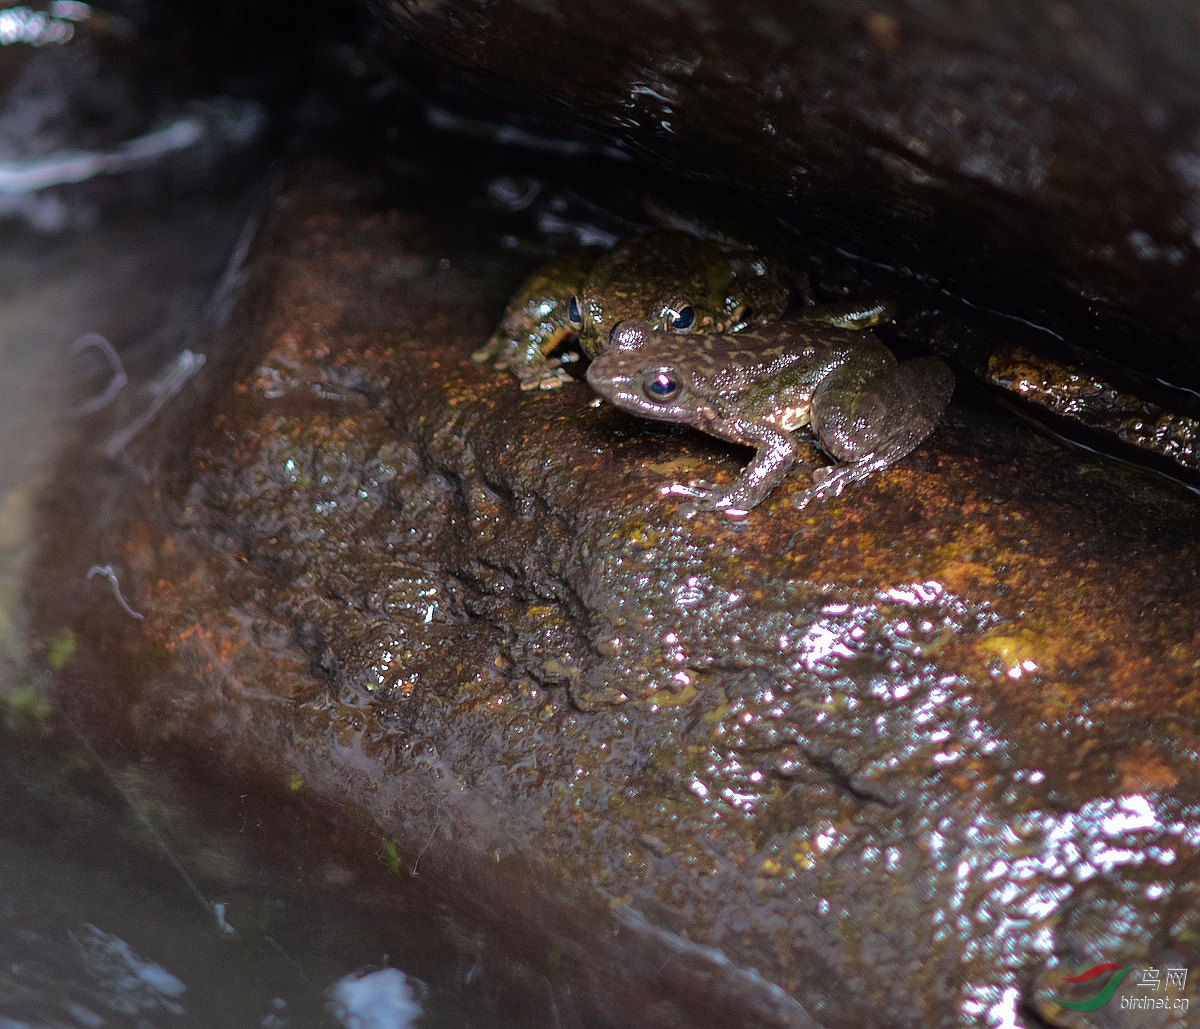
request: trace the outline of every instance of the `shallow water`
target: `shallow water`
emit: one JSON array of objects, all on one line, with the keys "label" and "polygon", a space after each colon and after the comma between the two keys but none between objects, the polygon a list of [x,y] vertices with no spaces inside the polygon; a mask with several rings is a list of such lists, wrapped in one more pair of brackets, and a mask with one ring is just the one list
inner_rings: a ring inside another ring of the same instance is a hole
[{"label": "shallow water", "polygon": [[[255,205],[254,195],[181,204],[168,216],[131,217],[69,236],[41,236],[0,224],[0,462],[0,1027],[99,1026],[407,1026],[418,1008],[420,1026],[575,1025],[545,997],[518,1003],[468,952],[452,947],[439,933],[430,899],[413,892],[411,913],[372,909],[372,886],[355,871],[288,848],[247,794],[222,800],[222,815],[202,821],[174,796],[166,779],[152,768],[107,766],[50,710],[22,653],[20,592],[29,546],[40,528],[31,519],[40,485],[52,474],[75,414],[106,391],[113,373],[101,347],[71,348],[83,334],[100,333],[120,355],[134,391],[165,375],[187,348],[202,354],[210,297]],[[67,589],[109,589],[102,575]],[[43,739],[44,726],[58,722],[58,745]]]}]

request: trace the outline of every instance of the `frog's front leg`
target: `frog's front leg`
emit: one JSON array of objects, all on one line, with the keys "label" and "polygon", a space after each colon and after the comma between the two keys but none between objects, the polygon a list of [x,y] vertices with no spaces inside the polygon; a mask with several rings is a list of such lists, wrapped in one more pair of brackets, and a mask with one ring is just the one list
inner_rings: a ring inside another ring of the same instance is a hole
[{"label": "frog's front leg", "polygon": [[702,510],[747,511],[760,503],[784,478],[798,455],[798,445],[791,433],[766,423],[733,418],[718,425],[706,425],[703,431],[728,441],[755,447],[756,455],[727,489],[708,483],[695,483],[671,488],[671,492],[696,498],[696,506]]},{"label": "frog's front leg", "polygon": [[899,363],[881,343],[855,352],[854,358],[828,376],[814,394],[812,408],[812,428],[823,449],[841,463],[816,477],[815,485],[793,500],[800,509],[816,498],[839,495],[848,485],[862,480],[907,455],[928,436],[944,412],[955,384],[950,369],[939,358],[927,357]]},{"label": "frog's front leg", "polygon": [[740,308],[735,319],[726,331],[735,332],[754,325],[761,325],[776,321],[783,316],[789,305],[790,297],[789,291],[774,277],[765,276],[738,280],[740,288]]},{"label": "frog's front leg", "polygon": [[579,327],[578,313],[572,320],[573,307],[598,253],[594,247],[563,255],[539,267],[524,281],[507,306],[499,324],[486,344],[471,355],[478,364],[493,361],[496,370],[509,370],[518,378],[522,389],[554,388],[570,380],[560,364],[547,356]]}]

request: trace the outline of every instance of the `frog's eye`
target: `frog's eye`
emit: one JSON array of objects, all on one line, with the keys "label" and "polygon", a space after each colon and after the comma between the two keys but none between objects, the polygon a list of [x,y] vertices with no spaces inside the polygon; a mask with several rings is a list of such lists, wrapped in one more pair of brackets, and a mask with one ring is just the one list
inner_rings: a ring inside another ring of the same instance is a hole
[{"label": "frog's eye", "polygon": [[568,310],[568,320],[574,325],[578,326],[582,324],[582,320],[577,297],[572,297]]},{"label": "frog's eye", "polygon": [[681,390],[681,385],[679,381],[669,369],[661,369],[645,378],[643,385],[644,393],[649,400],[656,403],[665,403],[677,396]]},{"label": "frog's eye", "polygon": [[695,320],[695,316],[694,309],[690,304],[675,312],[675,316],[671,323],[671,328],[676,331],[685,332],[691,329]]}]

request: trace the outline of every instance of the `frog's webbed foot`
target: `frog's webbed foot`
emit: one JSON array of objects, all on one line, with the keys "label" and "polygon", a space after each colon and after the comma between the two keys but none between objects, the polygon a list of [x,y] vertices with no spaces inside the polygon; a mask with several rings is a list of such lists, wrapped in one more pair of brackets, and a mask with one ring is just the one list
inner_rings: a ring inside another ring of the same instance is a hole
[{"label": "frog's webbed foot", "polygon": [[472,353],[472,361],[481,364],[491,363],[497,371],[508,371],[517,378],[523,390],[550,389],[556,388],[571,380],[558,359],[545,357],[543,351],[556,345],[569,335],[559,327],[554,327],[535,337],[530,333],[525,333],[525,339],[503,324],[485,345]]},{"label": "frog's webbed foot", "polygon": [[727,518],[734,519],[744,518],[748,514],[749,506],[739,499],[737,488],[723,488],[716,484],[702,480],[693,480],[686,484],[677,483],[662,488],[661,492],[665,495],[684,497],[694,501],[683,505],[678,510],[686,519],[701,511],[721,511]]},{"label": "frog's webbed foot", "polygon": [[733,518],[742,517],[766,498],[781,482],[797,457],[797,444],[793,435],[765,423],[742,419],[731,419],[719,424],[707,425],[709,433],[738,443],[756,446],[756,455],[729,487],[721,487],[709,482],[693,482],[686,485],[677,484],[667,488],[663,492],[694,498],[696,510],[720,511]]},{"label": "frog's webbed foot", "polygon": [[515,352],[517,344],[509,335],[498,331],[489,339],[485,345],[472,352],[471,359],[476,363],[483,364],[491,362],[495,362],[494,366],[498,369],[506,368],[511,352]]},{"label": "frog's webbed foot", "polygon": [[574,300],[598,254],[594,247],[562,255],[534,270],[515,292],[494,332],[486,343],[472,354],[472,359],[479,364],[492,363],[497,370],[509,370],[520,382],[523,389],[556,388],[568,379],[559,362],[547,357],[576,330],[578,325],[570,318]]}]

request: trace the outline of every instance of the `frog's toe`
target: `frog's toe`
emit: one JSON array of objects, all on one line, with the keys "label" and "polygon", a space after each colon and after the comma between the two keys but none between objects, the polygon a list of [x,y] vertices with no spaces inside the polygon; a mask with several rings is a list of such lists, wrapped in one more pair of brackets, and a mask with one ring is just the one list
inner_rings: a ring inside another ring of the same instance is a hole
[{"label": "frog's toe", "polygon": [[474,363],[484,364],[491,360],[496,355],[493,349],[493,345],[489,340],[489,343],[471,353],[471,358]]},{"label": "frog's toe", "polygon": [[747,517],[751,506],[744,500],[731,493],[726,492],[704,503],[705,509],[722,513],[727,519],[739,519]]},{"label": "frog's toe", "polygon": [[749,513],[747,509],[739,507],[720,507],[713,504],[696,501],[689,501],[680,505],[676,510],[676,516],[685,519],[690,519],[700,513],[721,513],[727,520],[734,521],[745,519]]},{"label": "frog's toe", "polygon": [[708,503],[724,493],[715,483],[699,480],[692,480],[687,483],[676,483],[662,487],[661,492],[665,495],[677,496]]},{"label": "frog's toe", "polygon": [[504,335],[494,335],[481,347],[472,353],[471,357],[474,362],[482,364],[494,361],[494,367],[499,370],[505,368],[518,346],[518,342]]},{"label": "frog's toe", "polygon": [[855,464],[822,466],[812,473],[813,485],[792,498],[791,502],[794,508],[802,510],[815,500],[838,497],[849,485],[861,481],[882,466],[876,462],[869,461]]},{"label": "frog's toe", "polygon": [[509,368],[516,375],[523,391],[545,390],[556,389],[567,383],[572,381],[571,377],[557,362],[538,366],[513,366]]},{"label": "frog's toe", "polygon": [[685,517],[689,517],[699,511],[718,511],[730,518],[741,518],[747,515],[749,508],[735,492],[710,482],[694,480],[686,484],[677,483],[662,489],[663,494],[682,497],[691,501],[678,509]]}]

